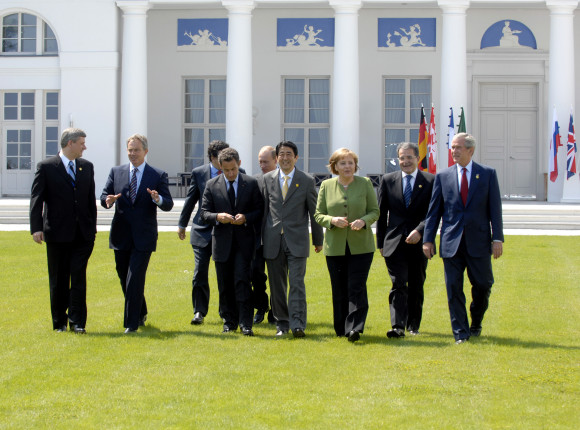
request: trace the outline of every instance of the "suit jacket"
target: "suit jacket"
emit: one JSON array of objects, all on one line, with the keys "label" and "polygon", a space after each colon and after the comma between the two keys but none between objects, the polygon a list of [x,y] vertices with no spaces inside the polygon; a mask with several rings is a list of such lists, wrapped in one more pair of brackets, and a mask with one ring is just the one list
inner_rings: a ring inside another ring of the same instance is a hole
[{"label": "suit jacket", "polygon": [[[259,190],[257,179],[239,172],[236,207],[232,209],[228,195],[225,176],[220,175],[208,181],[204,191],[200,212],[201,221],[209,225],[212,229],[212,255],[215,262],[226,262],[229,257],[234,239],[239,251],[247,255],[249,260],[253,257],[255,249],[255,226],[260,224],[263,210],[263,200]],[[242,225],[224,224],[217,222],[217,215],[222,212],[226,212],[232,215],[244,214],[246,218],[246,223]]]},{"label": "suit jacket", "polygon": [[[200,247],[204,247],[208,245],[211,238],[212,226],[201,222],[200,216],[201,208],[201,200],[203,196],[207,181],[211,180],[211,168],[209,163],[195,168],[191,171],[191,180],[190,185],[179,220],[179,226],[185,228],[189,224],[189,220],[194,209],[197,203],[199,203],[197,212],[195,214],[192,222],[192,226],[190,234],[190,243],[195,246]],[[242,169],[240,169],[241,174],[246,172]]]},{"label": "suit jacket", "polygon": [[465,234],[465,242],[468,254],[473,257],[481,257],[491,254],[492,250],[491,244],[493,240],[503,241],[502,203],[496,171],[492,168],[473,162],[471,176],[466,205],[464,206],[460,196],[457,169],[456,165],[450,167],[437,174],[434,181],[433,190],[425,225],[424,242],[434,242],[440,220],[442,220],[440,243],[440,254],[442,258],[449,258],[455,255],[459,246],[462,235]]},{"label": "suit jacket", "polygon": [[[377,247],[382,249],[382,256],[390,257],[412,231],[417,230],[423,237],[425,224],[425,219],[428,209],[433,186],[434,175],[429,173],[418,170],[411,196],[410,206],[406,207],[403,195],[403,179],[400,171],[390,173],[383,176],[379,188],[379,200],[380,216],[377,224],[376,233]],[[419,241],[417,246],[421,247],[423,242]]]},{"label": "suit jacket", "polygon": [[283,228],[287,246],[294,257],[308,257],[310,252],[309,239],[309,220],[312,233],[312,241],[315,246],[321,246],[323,242],[323,234],[322,227],[316,223],[314,216],[316,209],[317,195],[314,180],[310,175],[296,169],[290,186],[285,199],[282,198],[282,192],[279,179],[280,168],[264,174],[264,220],[262,230],[263,253],[265,259],[272,259],[276,257],[280,250],[281,233]]},{"label": "suit jacket", "polygon": [[94,242],[96,231],[96,219],[97,215],[93,164],[82,158],[76,159],[76,179],[74,187],[60,156],[56,155],[38,163],[31,190],[30,213],[30,227],[31,233],[43,231],[45,242],[71,242],[75,237],[77,225],[85,240]]},{"label": "suit jacket", "polygon": [[[326,228],[326,234],[324,240],[324,254],[328,256],[338,256],[345,255],[347,241],[351,254],[371,253],[375,251],[373,232],[371,226],[379,217],[379,209],[375,191],[369,179],[364,177],[355,176],[346,193],[336,177],[323,181],[320,188],[315,218],[319,224]],[[330,223],[334,216],[346,216],[349,223],[357,219],[362,219],[366,224],[365,228],[355,231],[350,228],[337,228]]]},{"label": "suit jacket", "polygon": [[137,191],[135,202],[131,203],[129,178],[130,165],[126,164],[111,169],[108,179],[101,195],[101,205],[107,209],[106,201],[107,195],[115,195],[121,193],[121,197],[115,202],[115,212],[111,226],[109,242],[110,248],[116,250],[130,250],[133,246],[140,251],[155,252],[158,235],[157,212],[158,207],[153,201],[146,189],[156,190],[163,199],[160,208],[164,211],[170,211],[173,206],[173,201],[168,188],[168,176],[166,172],[146,164],[144,169],[139,187]]}]

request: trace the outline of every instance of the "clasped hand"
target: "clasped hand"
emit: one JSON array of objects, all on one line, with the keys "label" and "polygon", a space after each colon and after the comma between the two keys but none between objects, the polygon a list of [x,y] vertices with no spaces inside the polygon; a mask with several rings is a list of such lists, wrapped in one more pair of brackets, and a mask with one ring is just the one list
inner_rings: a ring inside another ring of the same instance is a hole
[{"label": "clasped hand", "polygon": [[242,225],[246,223],[246,218],[244,214],[236,214],[235,216],[227,213],[218,213],[217,218],[218,222],[219,222],[223,224],[227,224]]},{"label": "clasped hand", "polygon": [[350,223],[348,221],[346,217],[333,217],[331,221],[331,224],[339,228],[345,228],[349,227],[353,230],[356,231],[360,230],[365,227],[366,224],[364,220],[360,219],[358,219]]}]

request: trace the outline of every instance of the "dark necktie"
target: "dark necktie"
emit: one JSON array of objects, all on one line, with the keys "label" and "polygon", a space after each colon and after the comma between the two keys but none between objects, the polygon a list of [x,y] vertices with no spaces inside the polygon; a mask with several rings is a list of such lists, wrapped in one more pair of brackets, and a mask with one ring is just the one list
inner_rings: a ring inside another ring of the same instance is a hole
[{"label": "dark necktie", "polygon": [[232,209],[233,210],[235,211],[235,197],[234,182],[236,181],[229,181],[230,187],[229,185],[228,194],[229,198]]},{"label": "dark necktie", "polygon": [[411,180],[412,176],[410,175],[405,175],[406,183],[404,191],[404,198],[406,206],[407,208],[410,204],[412,191],[411,184]]},{"label": "dark necktie", "polygon": [[137,169],[135,168],[134,167],[133,171],[130,184],[130,196],[132,203],[134,203],[136,198],[137,188],[137,180],[136,173]]},{"label": "dark necktie", "polygon": [[461,169],[463,171],[461,183],[461,196],[464,206],[466,205],[468,193],[468,184],[466,172],[467,171],[465,167]]},{"label": "dark necktie", "polygon": [[69,161],[68,168],[68,173],[71,179],[71,180],[73,187],[75,186],[76,178],[73,161]]}]

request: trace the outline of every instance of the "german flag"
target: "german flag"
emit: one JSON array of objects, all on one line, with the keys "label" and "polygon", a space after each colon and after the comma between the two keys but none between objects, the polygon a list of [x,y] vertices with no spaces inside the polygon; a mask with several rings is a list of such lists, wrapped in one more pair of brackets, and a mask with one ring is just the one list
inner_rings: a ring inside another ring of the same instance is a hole
[{"label": "german flag", "polygon": [[425,114],[423,106],[421,108],[421,115],[419,133],[418,141],[419,153],[419,159],[418,168],[423,171],[428,171],[427,157],[427,153],[428,131],[426,121]]}]

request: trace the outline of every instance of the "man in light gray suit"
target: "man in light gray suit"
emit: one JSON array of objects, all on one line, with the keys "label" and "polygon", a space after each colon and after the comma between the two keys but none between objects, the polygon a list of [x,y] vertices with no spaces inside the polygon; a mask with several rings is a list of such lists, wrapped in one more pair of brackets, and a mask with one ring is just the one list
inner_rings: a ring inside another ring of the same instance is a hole
[{"label": "man in light gray suit", "polygon": [[[263,191],[265,207],[262,236],[263,240],[263,254],[267,264],[270,281],[271,305],[277,327],[276,337],[284,337],[290,328],[295,338],[304,337],[307,318],[306,296],[304,280],[309,249],[309,216],[312,233],[312,241],[316,252],[321,252],[323,243],[323,231],[321,226],[315,222],[313,217],[316,209],[317,197],[314,180],[311,176],[295,168],[298,157],[297,145],[289,141],[283,141],[276,146],[279,168],[264,175],[264,187]],[[288,277],[290,288],[288,292]]]}]

